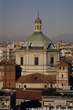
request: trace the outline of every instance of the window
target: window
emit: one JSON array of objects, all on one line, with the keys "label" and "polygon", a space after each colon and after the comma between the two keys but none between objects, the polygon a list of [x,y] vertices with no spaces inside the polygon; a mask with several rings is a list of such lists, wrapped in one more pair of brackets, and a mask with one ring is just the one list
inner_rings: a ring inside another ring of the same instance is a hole
[{"label": "window", "polygon": [[54,64],[54,57],[51,57],[50,60],[50,64]]},{"label": "window", "polygon": [[24,85],[24,88],[26,88],[26,85]]},{"label": "window", "polygon": [[37,24],[37,30],[39,30],[39,26]]},{"label": "window", "polygon": [[34,62],[35,65],[38,65],[39,61],[38,62],[38,57],[35,57]]},{"label": "window", "polygon": [[21,57],[20,62],[21,65],[23,65],[23,57]]},{"label": "window", "polygon": [[62,77],[63,79],[63,75],[62,73]]},{"label": "window", "polygon": [[44,88],[47,88],[47,85],[45,85]]},{"label": "window", "polygon": [[61,66],[58,68],[61,69]]},{"label": "window", "polygon": [[50,87],[53,88],[53,86],[54,85],[50,84]]},{"label": "window", "polygon": [[62,82],[62,86],[63,88],[63,84]]}]

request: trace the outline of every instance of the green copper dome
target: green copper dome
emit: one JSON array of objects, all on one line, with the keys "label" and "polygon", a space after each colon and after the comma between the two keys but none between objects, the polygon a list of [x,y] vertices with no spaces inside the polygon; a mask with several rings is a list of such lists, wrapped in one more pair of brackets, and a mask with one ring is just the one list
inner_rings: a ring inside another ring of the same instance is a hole
[{"label": "green copper dome", "polygon": [[42,26],[42,21],[39,16],[39,14],[35,20],[34,25],[34,32],[29,36],[28,37],[25,42],[25,44],[28,48],[28,46],[31,47],[43,47],[49,49],[47,48],[51,49],[54,49],[54,45],[50,39],[44,35],[42,31],[41,32]]},{"label": "green copper dome", "polygon": [[32,46],[30,47],[36,47],[36,46],[40,47],[40,46],[44,47],[48,47],[50,43],[51,45],[52,41],[48,38],[41,32],[34,32],[33,34],[28,37],[26,41],[27,43],[28,44]]}]

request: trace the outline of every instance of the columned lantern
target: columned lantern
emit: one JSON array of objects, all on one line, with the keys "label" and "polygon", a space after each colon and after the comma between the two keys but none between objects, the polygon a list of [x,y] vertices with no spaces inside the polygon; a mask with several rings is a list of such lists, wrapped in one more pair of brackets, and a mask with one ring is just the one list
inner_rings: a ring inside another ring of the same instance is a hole
[{"label": "columned lantern", "polygon": [[38,13],[36,20],[35,18],[34,27],[34,32],[41,32],[42,30],[42,21],[39,16],[39,15]]}]

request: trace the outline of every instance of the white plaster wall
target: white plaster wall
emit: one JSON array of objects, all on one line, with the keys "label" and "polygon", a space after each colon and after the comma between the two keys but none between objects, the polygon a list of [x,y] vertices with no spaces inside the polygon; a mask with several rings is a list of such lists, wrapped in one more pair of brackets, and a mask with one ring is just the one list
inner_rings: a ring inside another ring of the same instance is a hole
[{"label": "white plaster wall", "polygon": [[16,105],[20,105],[22,101],[23,103],[24,101],[24,99],[16,99]]},{"label": "white plaster wall", "polygon": [[[60,70],[59,68],[58,79],[59,80],[68,80],[68,66],[64,66],[64,70],[63,68],[62,65]],[[63,79],[62,77],[63,74]]]},{"label": "white plaster wall", "polygon": [[[70,88],[68,84],[68,67],[66,66],[65,65],[63,70],[63,66],[60,67],[62,68],[57,70],[59,70],[57,76],[57,84],[58,88],[67,89],[69,89]],[[63,87],[62,85],[63,82]],[[63,78],[62,76],[63,74]]]},{"label": "white plaster wall", "polygon": [[[41,89],[45,88],[45,84],[46,85],[48,89],[50,86],[50,82],[49,84],[45,83],[16,83],[16,88],[21,88],[25,89],[28,88]],[[51,85],[54,87],[52,88],[56,87],[56,84]],[[26,88],[23,87],[26,85]]]},{"label": "white plaster wall", "polygon": [[[28,73],[31,72],[43,72],[44,70],[42,69],[46,69],[46,65],[45,67],[46,63],[46,52],[35,50],[36,51],[25,50],[27,51],[22,51],[16,52],[16,64],[20,65],[20,58],[23,57],[24,59],[24,65],[21,65],[22,69],[23,74],[22,72],[23,75],[25,70],[26,72],[25,73],[28,72]],[[34,58],[37,57],[39,58],[39,65],[34,65]]]},{"label": "white plaster wall", "polygon": [[[46,50],[44,52],[41,48],[41,50],[34,50],[36,51],[32,50],[27,50],[29,49],[25,50],[21,50],[17,52],[16,53],[16,64],[20,65],[20,58],[23,57],[24,59],[24,63],[22,66],[21,64],[22,72],[21,74],[23,75],[31,73],[45,73],[46,75],[46,72],[52,71],[54,74],[54,70],[56,73],[56,68],[51,68],[49,67],[50,57],[53,56],[54,56],[54,61],[56,65],[57,63],[58,57],[57,52],[51,52],[47,53]],[[37,57],[39,58],[39,65],[34,65],[34,58]]]},{"label": "white plaster wall", "polygon": [[54,65],[56,65],[58,63],[59,59],[59,53],[57,52],[48,52],[48,59],[47,57],[48,61],[48,66],[50,63],[50,58],[53,57],[54,57]]},{"label": "white plaster wall", "polygon": [[23,84],[19,83],[16,83],[16,88],[24,88],[24,85],[26,85],[26,88],[40,88],[38,89],[45,88],[43,87],[47,84],[45,83],[21,83]]},{"label": "white plaster wall", "polygon": [[[33,51],[27,50],[28,51],[23,51],[19,50],[21,51],[16,52],[16,63],[19,64],[20,64],[20,57],[24,57],[24,64],[29,65],[34,65],[34,57],[39,57],[39,65],[43,65],[43,63],[47,64],[46,63],[45,61],[46,59],[46,52],[40,51],[36,51],[38,50]],[[44,58],[44,62],[43,61]]]}]

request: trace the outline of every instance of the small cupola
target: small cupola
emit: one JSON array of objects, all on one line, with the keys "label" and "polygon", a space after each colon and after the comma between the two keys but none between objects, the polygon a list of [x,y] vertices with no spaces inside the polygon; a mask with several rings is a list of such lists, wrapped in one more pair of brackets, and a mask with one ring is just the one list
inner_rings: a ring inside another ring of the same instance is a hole
[{"label": "small cupola", "polygon": [[41,32],[42,30],[42,21],[39,16],[39,13],[38,13],[34,23],[34,32]]}]

